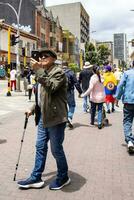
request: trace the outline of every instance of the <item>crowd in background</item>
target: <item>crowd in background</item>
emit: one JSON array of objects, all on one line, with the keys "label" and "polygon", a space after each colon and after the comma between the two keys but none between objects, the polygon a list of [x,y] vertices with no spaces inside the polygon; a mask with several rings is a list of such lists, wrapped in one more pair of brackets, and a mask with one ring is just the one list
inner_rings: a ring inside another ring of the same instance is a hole
[{"label": "crowd in background", "polygon": [[[79,95],[82,99],[83,103],[83,113],[90,113],[90,121],[89,126],[94,128],[96,112],[98,116],[97,119],[98,129],[104,128],[104,122],[106,118],[106,113],[110,114],[111,113],[115,112],[116,94],[117,88],[120,83],[120,81],[126,70],[119,68],[114,65],[113,66],[107,62],[103,66],[99,66],[90,64],[90,62],[86,61],[81,71],[77,75],[74,71],[70,69],[67,61],[62,61],[62,65],[60,62],[60,66],[63,70],[66,76],[68,84],[67,91],[68,116],[68,122],[67,124],[70,129],[73,129],[73,118],[76,106],[77,106],[75,98],[76,92],[75,94],[75,89],[78,91]],[[35,93],[37,83],[35,74],[34,70],[32,70],[30,66],[24,68],[22,75],[24,89],[26,97],[28,95],[28,101],[31,101],[32,93]],[[10,72],[10,83],[11,91],[16,91],[16,84],[17,72],[14,66]],[[131,71],[131,68],[128,69]],[[133,68],[133,64],[131,67]]]},{"label": "crowd in background", "polygon": [[[73,130],[73,119],[76,106],[77,106],[75,89],[77,90],[79,98],[82,98],[83,105],[82,106],[83,114],[89,114],[89,120],[88,125],[92,128],[97,126],[99,130],[109,124],[107,116],[111,113],[115,113],[116,109],[115,105],[118,106],[118,102],[121,98],[124,105],[123,110],[123,117],[124,135],[127,145],[129,153],[134,153],[134,136],[132,132],[132,128],[134,115],[134,64],[130,70],[123,71],[107,62],[103,66],[99,66],[86,61],[82,69],[78,75],[71,69],[70,69],[67,61],[62,61],[62,66],[57,66],[56,62],[57,56],[55,52],[51,50],[43,50],[39,52],[39,61],[31,57],[31,67],[25,67],[22,75],[25,94],[27,96],[28,94],[28,101],[31,101],[32,92],[35,93],[35,104],[25,112],[26,116],[30,117],[34,112],[35,116],[35,120],[39,115],[36,125],[38,126],[37,133],[35,164],[34,168],[29,178],[18,182],[18,186],[21,188],[40,188],[44,186],[44,182],[41,178],[45,167],[48,146],[48,142],[50,139],[51,150],[57,164],[57,177],[49,184],[49,189],[54,190],[58,190],[72,182],[68,174],[68,165],[62,144],[64,140],[64,131],[66,127]],[[14,67],[10,72],[10,84],[11,90],[16,90],[16,83],[17,73]],[[36,109],[37,105],[39,109]]]}]

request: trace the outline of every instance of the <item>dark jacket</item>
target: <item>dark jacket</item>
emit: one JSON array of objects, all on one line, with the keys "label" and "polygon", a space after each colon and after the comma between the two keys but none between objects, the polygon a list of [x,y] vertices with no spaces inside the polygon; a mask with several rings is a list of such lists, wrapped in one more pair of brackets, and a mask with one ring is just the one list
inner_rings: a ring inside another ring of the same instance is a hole
[{"label": "dark jacket", "polygon": [[[41,95],[40,102],[41,112],[43,120],[44,127],[51,127],[56,125],[67,121],[67,88],[66,77],[62,69],[56,66],[54,66],[47,72],[41,69],[37,71],[38,82],[41,84],[41,90],[40,97]],[[34,112],[34,108],[33,106],[33,110]]]},{"label": "dark jacket", "polygon": [[79,94],[82,94],[82,90],[80,85],[77,79],[75,74],[71,69],[65,68],[64,71],[67,78],[68,78],[68,76],[71,81],[71,88],[70,86],[68,92],[69,92],[75,89],[76,88]]},{"label": "dark jacket", "polygon": [[91,76],[93,75],[92,69],[83,69],[80,73],[79,78],[79,82],[82,86],[82,89],[84,93],[87,89],[88,89]]}]

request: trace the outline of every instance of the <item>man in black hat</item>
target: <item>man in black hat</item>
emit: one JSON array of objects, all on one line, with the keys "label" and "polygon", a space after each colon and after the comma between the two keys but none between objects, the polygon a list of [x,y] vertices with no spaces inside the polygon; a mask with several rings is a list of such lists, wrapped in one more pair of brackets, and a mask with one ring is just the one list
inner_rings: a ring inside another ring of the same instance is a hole
[{"label": "man in black hat", "polygon": [[[28,179],[24,180],[18,182],[19,187],[28,189],[29,188],[40,188],[44,186],[44,182],[41,178],[44,170],[46,161],[48,146],[48,141],[50,141],[51,151],[56,161],[57,167],[57,176],[55,180],[49,185],[49,189],[54,190],[59,190],[64,186],[70,184],[70,179],[68,176],[68,167],[67,163],[62,144],[64,140],[64,131],[66,126],[67,118],[67,86],[65,74],[61,68],[54,65],[54,63],[57,57],[54,51],[48,50],[44,50],[40,52],[39,62],[31,58],[32,69],[36,72],[37,76],[37,80],[40,85],[40,96],[37,100],[41,110],[41,114],[38,125],[37,137],[36,146],[36,150],[35,165],[33,171]],[[29,116],[34,112],[35,105],[29,110],[25,113]]]},{"label": "man in black hat", "polygon": [[[88,89],[90,80],[92,75],[93,75],[92,68],[93,70],[93,65],[92,65],[87,61],[83,67],[83,68],[79,75],[79,82],[81,85],[83,92],[83,93]],[[89,96],[85,96],[83,99],[83,112],[86,113],[89,111]]]}]

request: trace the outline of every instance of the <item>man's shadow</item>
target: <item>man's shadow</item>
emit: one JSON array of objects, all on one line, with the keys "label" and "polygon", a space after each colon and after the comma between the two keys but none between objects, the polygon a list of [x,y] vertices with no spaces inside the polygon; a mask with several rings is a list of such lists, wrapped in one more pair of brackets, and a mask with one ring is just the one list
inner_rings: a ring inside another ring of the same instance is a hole
[{"label": "man's shadow", "polygon": [[8,141],[5,139],[0,139],[0,144],[6,143]]},{"label": "man's shadow", "polygon": [[[74,192],[79,190],[84,186],[87,181],[84,177],[75,172],[69,171],[69,176],[71,180],[71,183],[65,187],[64,186],[61,190],[64,192],[70,192],[68,193]],[[51,172],[47,174],[43,174],[43,178],[44,177],[46,178],[45,182],[45,186],[49,185],[56,177],[54,175],[57,173],[55,172]],[[51,177],[49,178],[47,180],[47,177]]]},{"label": "man's shadow", "polygon": [[89,127],[89,125],[87,124],[75,123],[73,123],[73,128],[78,128],[83,126],[84,127]]}]

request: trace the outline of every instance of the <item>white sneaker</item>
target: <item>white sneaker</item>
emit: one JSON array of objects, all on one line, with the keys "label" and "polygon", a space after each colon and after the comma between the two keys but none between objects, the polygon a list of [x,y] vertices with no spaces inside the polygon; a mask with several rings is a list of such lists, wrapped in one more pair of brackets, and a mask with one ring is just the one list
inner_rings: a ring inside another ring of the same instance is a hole
[{"label": "white sneaker", "polygon": [[90,123],[89,126],[90,127],[95,127],[95,125]]},{"label": "white sneaker", "polygon": [[134,145],[130,140],[128,143],[128,149],[129,153],[134,153]]}]

